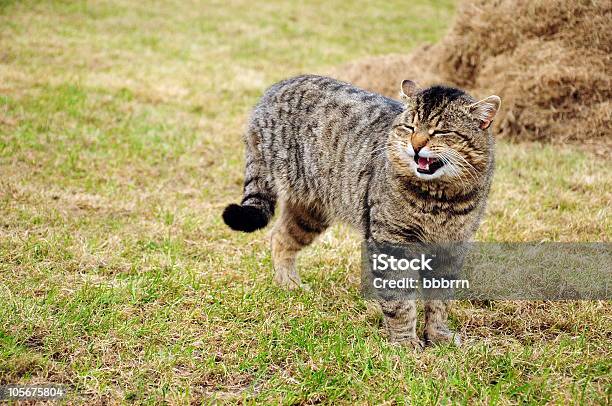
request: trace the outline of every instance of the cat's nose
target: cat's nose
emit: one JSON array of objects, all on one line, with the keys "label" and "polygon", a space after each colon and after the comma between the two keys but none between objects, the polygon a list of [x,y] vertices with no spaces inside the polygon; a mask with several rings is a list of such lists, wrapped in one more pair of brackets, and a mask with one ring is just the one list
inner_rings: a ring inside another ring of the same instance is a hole
[{"label": "cat's nose", "polygon": [[427,143],[429,139],[428,135],[417,133],[412,136],[411,141],[412,146],[416,154],[417,153],[418,155],[419,150],[423,148]]}]

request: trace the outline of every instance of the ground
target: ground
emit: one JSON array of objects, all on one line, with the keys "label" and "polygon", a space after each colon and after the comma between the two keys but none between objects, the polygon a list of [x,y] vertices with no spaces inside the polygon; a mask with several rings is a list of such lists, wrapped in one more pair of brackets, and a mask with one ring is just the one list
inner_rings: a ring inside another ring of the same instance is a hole
[{"label": "ground", "polygon": [[[336,65],[367,56],[406,52],[419,43],[436,41],[450,24],[454,7],[450,1],[312,2],[303,6],[296,2],[196,1],[135,2],[116,0],[92,2],[0,0],[0,383],[65,383],[71,403],[247,402],[278,403],[475,403],[603,403],[610,401],[612,309],[609,302],[496,302],[485,304],[460,303],[451,319],[467,341],[463,348],[439,347],[420,353],[387,344],[378,313],[359,294],[359,238],[349,229],[337,225],[302,254],[299,263],[303,277],[313,288],[311,292],[285,292],[273,286],[267,230],[248,235],[233,233],[223,225],[220,214],[226,204],[240,200],[243,158],[241,134],[250,107],[267,86],[287,76],[305,72],[324,73]],[[497,168],[488,213],[476,239],[487,241],[610,241],[611,166],[573,145],[510,144],[500,140],[497,149]]]}]

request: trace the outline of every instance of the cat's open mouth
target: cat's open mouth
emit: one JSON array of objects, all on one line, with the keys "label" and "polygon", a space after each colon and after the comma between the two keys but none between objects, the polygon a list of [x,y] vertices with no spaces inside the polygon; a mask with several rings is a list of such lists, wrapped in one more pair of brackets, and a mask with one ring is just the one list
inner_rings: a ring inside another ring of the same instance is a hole
[{"label": "cat's open mouth", "polygon": [[433,174],[445,164],[439,159],[435,158],[427,158],[415,156],[415,161],[417,164],[417,172],[424,174]]}]

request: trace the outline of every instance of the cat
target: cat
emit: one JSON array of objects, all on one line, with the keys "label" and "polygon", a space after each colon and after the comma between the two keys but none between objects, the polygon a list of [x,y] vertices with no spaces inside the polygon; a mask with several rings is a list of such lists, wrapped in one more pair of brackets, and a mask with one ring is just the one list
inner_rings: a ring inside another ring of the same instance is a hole
[{"label": "cat", "polygon": [[[467,241],[473,237],[484,212],[494,166],[494,140],[489,127],[502,102],[497,95],[478,101],[460,89],[442,86],[420,88],[414,81],[404,80],[400,86],[401,102],[369,92],[331,78],[312,75],[303,75],[279,82],[268,89],[253,110],[245,133],[246,153],[244,189],[241,204],[229,204],[222,213],[225,223],[234,230],[250,232],[266,227],[278,203],[281,210],[271,233],[271,249],[276,283],[288,289],[305,288],[295,268],[296,254],[335,222],[347,223],[360,231],[366,241],[389,243]],[[425,343],[418,338],[416,331],[417,312],[414,300],[380,301],[389,340],[422,349],[425,344],[449,342],[460,345],[460,338],[447,327],[448,301],[425,300]]]}]

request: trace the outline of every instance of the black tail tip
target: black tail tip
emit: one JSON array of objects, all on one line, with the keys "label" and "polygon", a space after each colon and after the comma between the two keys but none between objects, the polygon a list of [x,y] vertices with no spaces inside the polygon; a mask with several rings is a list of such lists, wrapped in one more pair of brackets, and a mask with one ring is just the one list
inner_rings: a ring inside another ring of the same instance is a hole
[{"label": "black tail tip", "polygon": [[222,216],[225,223],[227,225],[233,230],[245,232],[252,232],[265,227],[267,224],[269,219],[264,210],[254,206],[233,204],[229,204],[224,210]]}]

